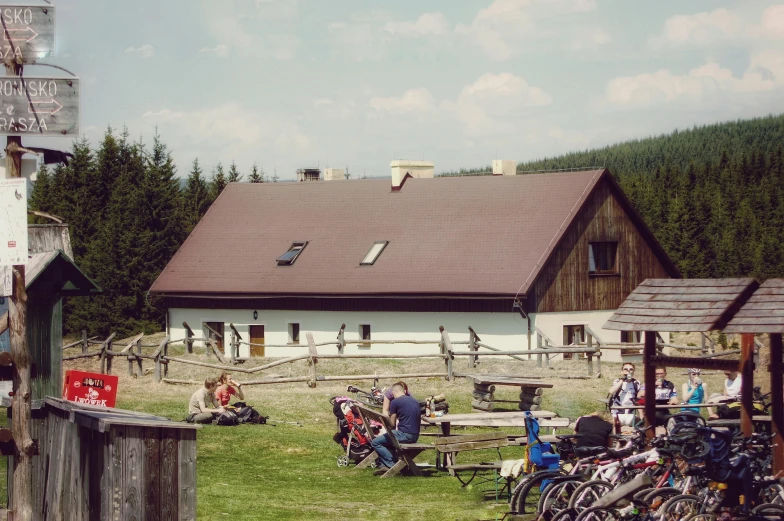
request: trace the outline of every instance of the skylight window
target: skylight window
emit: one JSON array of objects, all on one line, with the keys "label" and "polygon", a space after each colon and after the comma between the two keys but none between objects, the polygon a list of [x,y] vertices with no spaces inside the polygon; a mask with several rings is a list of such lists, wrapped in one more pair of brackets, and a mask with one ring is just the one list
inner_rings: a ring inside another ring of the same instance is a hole
[{"label": "skylight window", "polygon": [[360,264],[363,265],[373,265],[377,259],[388,243],[390,241],[376,241],[373,245]]},{"label": "skylight window", "polygon": [[293,243],[289,250],[282,255],[277,259],[277,264],[280,266],[286,266],[293,265],[299,255],[307,244],[307,241],[299,241]]}]

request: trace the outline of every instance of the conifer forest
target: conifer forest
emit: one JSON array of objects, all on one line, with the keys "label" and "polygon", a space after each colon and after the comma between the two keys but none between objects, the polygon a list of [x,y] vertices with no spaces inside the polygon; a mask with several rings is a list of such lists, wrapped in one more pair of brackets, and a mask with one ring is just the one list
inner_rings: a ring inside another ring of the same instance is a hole
[{"label": "conifer forest", "polygon": [[[685,277],[784,277],[784,115],[722,123],[519,164],[517,173],[607,167]],[[249,172],[241,173],[233,162],[226,169],[219,163],[207,175],[196,158],[182,181],[162,137],[155,134],[151,146],[129,140],[127,131],[119,134],[109,128],[96,149],[83,139],[72,144],[72,161],[48,170],[42,166],[30,199],[30,209],[60,216],[70,227],[75,262],[101,286],[103,294],[66,301],[64,327],[69,333],[86,329],[91,335],[115,332],[122,337],[135,333],[159,331],[164,325],[164,311],[149,299],[146,291],[228,182],[268,182],[263,170],[254,165]],[[52,222],[31,215],[31,223]],[[481,169],[459,171],[462,175],[488,170]]]}]

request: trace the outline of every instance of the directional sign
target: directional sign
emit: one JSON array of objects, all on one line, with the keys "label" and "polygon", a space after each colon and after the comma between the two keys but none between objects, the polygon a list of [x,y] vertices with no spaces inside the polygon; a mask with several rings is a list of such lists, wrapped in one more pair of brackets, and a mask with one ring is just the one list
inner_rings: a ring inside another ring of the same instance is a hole
[{"label": "directional sign", "polygon": [[55,9],[52,5],[42,6],[8,5],[10,6],[0,6],[0,20],[2,32],[2,38],[0,42],[0,57],[4,60],[8,58],[15,58],[17,62],[22,64],[35,62],[42,58],[52,57],[55,53]]},{"label": "directional sign", "polygon": [[75,136],[79,131],[79,80],[75,78],[0,77],[0,135]]}]

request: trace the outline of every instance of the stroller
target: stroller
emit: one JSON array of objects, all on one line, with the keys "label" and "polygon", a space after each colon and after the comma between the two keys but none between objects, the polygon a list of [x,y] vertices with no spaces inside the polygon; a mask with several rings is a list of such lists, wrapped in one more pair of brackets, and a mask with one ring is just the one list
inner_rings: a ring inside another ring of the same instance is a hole
[{"label": "stroller", "polygon": [[[334,441],[344,449],[344,453],[336,459],[338,467],[348,466],[350,462],[358,463],[373,452],[367,429],[372,428],[375,435],[380,429],[381,425],[373,425],[365,426],[350,398],[346,396],[340,396],[332,399],[333,411],[337,421],[337,431],[333,437]],[[371,466],[375,466],[374,462]]]}]

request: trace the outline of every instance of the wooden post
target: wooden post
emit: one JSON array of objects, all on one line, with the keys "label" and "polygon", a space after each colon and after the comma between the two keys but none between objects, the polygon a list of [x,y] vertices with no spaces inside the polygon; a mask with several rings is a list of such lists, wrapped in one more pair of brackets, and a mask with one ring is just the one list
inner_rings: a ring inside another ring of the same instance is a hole
[{"label": "wooden post", "polygon": [[308,332],[306,335],[308,343],[310,357],[308,358],[310,369],[310,378],[308,382],[308,386],[312,388],[316,388],[317,382],[316,365],[318,361],[318,355],[314,340],[312,333]]},{"label": "wooden post", "polygon": [[754,413],[753,405],[754,345],[754,334],[750,333],[745,333],[741,335],[741,351],[740,368],[742,380],[741,399],[741,427],[744,436],[749,437],[753,432],[752,418]]},{"label": "wooden post", "polygon": [[586,352],[587,368],[589,377],[594,377],[593,364],[593,353],[591,350],[593,347],[593,337],[591,334],[587,334],[586,337],[588,351]]},{"label": "wooden post", "polygon": [[[543,341],[541,333],[537,331],[536,338],[537,336],[537,351],[541,350],[543,346]],[[537,368],[542,368],[542,355],[541,353],[537,353]]]},{"label": "wooden post", "polygon": [[446,355],[445,360],[446,367],[447,373],[447,380],[451,382],[454,380],[453,369],[453,361],[454,357],[451,342],[448,333],[443,326],[439,326],[439,330],[441,334],[442,353]]},{"label": "wooden post", "polygon": [[193,352],[193,337],[194,335],[192,330],[187,323],[186,321],[181,324],[184,326],[186,335],[185,340],[187,351],[187,353],[192,354]]},{"label": "wooden post", "polygon": [[[544,356],[545,358],[545,362],[546,368],[550,369],[550,356],[549,354],[545,354]],[[547,339],[545,339],[545,344],[544,346],[545,348],[550,345],[549,340]]]},{"label": "wooden post", "polygon": [[[656,356],[656,332],[650,331],[644,331],[643,359],[644,373],[644,381],[646,389],[652,390],[656,389],[655,364],[649,361],[651,358]],[[644,415],[646,428],[650,427],[655,425],[656,402],[652,394],[645,402]],[[646,431],[648,439],[654,438],[655,433],[655,428],[651,428]]]},{"label": "wooden post", "polygon": [[773,475],[784,470],[784,380],[782,373],[784,362],[782,337],[781,333],[769,334],[770,342],[770,365],[769,369],[771,385],[771,411],[774,437],[773,442]]},{"label": "wooden post", "polygon": [[[478,351],[477,342],[481,340],[470,325],[469,328],[469,350],[474,353]],[[475,368],[477,364],[478,356],[476,355],[470,355],[468,358],[469,361],[468,366],[470,368]]]},{"label": "wooden post", "polygon": [[82,330],[82,354],[87,354],[89,349],[89,345],[88,341],[87,332],[86,330]]},{"label": "wooden post", "polygon": [[232,333],[231,333],[230,356],[230,360],[232,364],[236,364],[236,353],[239,343],[239,341],[237,333],[232,324],[231,327]]},{"label": "wooden post", "polygon": [[701,336],[701,354],[704,355],[709,353],[707,353],[706,342],[706,337],[704,333],[702,333]]},{"label": "wooden post", "polygon": [[142,352],[141,341],[142,337],[138,338],[135,343],[137,357],[138,375],[140,377],[144,375],[143,368],[143,360],[141,357]]},{"label": "wooden post", "polygon": [[[162,356],[167,359],[168,355],[169,339],[167,335],[163,344]],[[164,365],[163,371],[164,377],[168,377],[168,361],[162,365]],[[159,357],[159,363],[160,361],[160,355]]]},{"label": "wooden post", "polygon": [[344,354],[344,351],[346,343],[344,336],[344,332],[346,325],[345,323],[342,323],[337,338],[338,342],[337,344],[338,350],[338,354]]},{"label": "wooden post", "polygon": [[[34,448],[31,432],[31,415],[32,401],[31,378],[31,356],[27,340],[27,299],[25,276],[25,264],[13,266],[13,289],[9,304],[9,315],[8,319],[11,353],[13,361],[13,386],[11,430],[15,445],[14,449],[12,495],[15,521],[31,521],[33,512],[32,506],[33,464],[32,459]],[[6,170],[11,178],[21,178],[21,157],[23,153],[20,136],[8,136],[6,151]],[[21,65],[9,60],[5,62],[7,76],[20,76],[22,71]],[[26,257],[28,252],[22,252]]]},{"label": "wooden post", "polygon": [[106,370],[106,374],[111,374],[112,368],[112,357],[111,353],[112,347],[112,342],[114,335],[113,333],[107,340],[105,347]]}]

